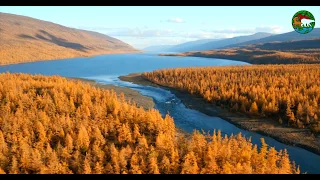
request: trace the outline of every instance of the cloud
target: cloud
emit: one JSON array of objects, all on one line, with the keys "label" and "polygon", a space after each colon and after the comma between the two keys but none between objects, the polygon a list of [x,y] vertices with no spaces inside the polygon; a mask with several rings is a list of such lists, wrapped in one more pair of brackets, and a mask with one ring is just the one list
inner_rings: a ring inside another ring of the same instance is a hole
[{"label": "cloud", "polygon": [[205,26],[209,25],[209,23],[205,21],[203,21],[202,20],[201,25]]},{"label": "cloud", "polygon": [[209,29],[209,25],[204,29],[195,30],[191,32],[186,31],[181,31],[170,29],[164,29],[166,28],[159,29],[155,28],[153,29],[147,26],[143,26],[134,28],[124,27],[115,28],[105,27],[79,27],[79,29],[83,29],[95,31],[111,36],[124,41],[130,44],[135,47],[142,48],[153,45],[165,44],[170,45],[179,44],[188,41],[203,39],[213,39],[232,38],[238,36],[250,35],[259,32],[279,33],[283,33],[283,26],[273,25],[265,26],[261,25],[261,26],[253,28],[248,28],[242,29],[236,28],[214,29]]},{"label": "cloud", "polygon": [[172,37],[177,35],[178,34],[170,29],[149,29],[148,25],[143,27],[138,28],[125,28],[127,27],[119,28],[99,27],[79,27],[79,29],[83,29],[100,32],[105,34],[111,36],[138,37]]},{"label": "cloud", "polygon": [[204,30],[204,31],[216,33],[220,33],[227,34],[225,33],[242,34],[251,34],[259,32],[277,33],[281,33],[283,28],[283,26],[273,25],[269,26],[262,26],[254,28],[248,29],[244,29],[230,28],[226,29],[210,30]]},{"label": "cloud", "polygon": [[[189,33],[186,35],[183,36],[188,38],[195,39],[216,39],[227,38],[231,38],[239,35],[240,34],[228,33],[221,33],[201,31],[199,32]],[[241,33],[240,35],[242,35]]]},{"label": "cloud", "polygon": [[254,29],[241,29],[232,28],[228,29],[224,29],[216,30],[211,30],[211,32],[216,33],[220,33],[225,34],[229,33],[242,34],[250,33],[254,33]]},{"label": "cloud", "polygon": [[271,26],[262,26],[255,28],[255,31],[258,32],[264,32],[277,33],[281,33],[283,28],[283,26],[273,25]]},{"label": "cloud", "polygon": [[260,32],[275,33],[283,33],[283,26],[273,25],[269,25],[271,26],[262,26],[254,28],[239,29],[237,28],[217,29],[213,30],[209,29],[203,29],[196,32],[188,33],[177,33],[180,34],[180,35],[188,38],[201,39],[213,39],[228,38],[232,38],[238,36],[250,35],[256,33]]},{"label": "cloud", "polygon": [[109,32],[108,35],[113,36],[122,36],[139,37],[173,37],[177,35],[176,33],[169,29],[151,29],[135,28],[133,29],[129,28],[125,28],[127,29],[123,29],[115,31]]},{"label": "cloud", "polygon": [[201,39],[208,39],[213,38],[215,34],[211,32],[207,32],[199,31],[201,32],[197,32],[189,33],[185,34],[184,36],[188,38]]},{"label": "cloud", "polygon": [[183,43],[188,41],[188,39],[180,37],[162,37],[158,38],[156,37],[152,37],[140,39],[139,38],[138,42],[136,37],[131,37],[125,36],[127,37],[116,37],[119,39],[131,45],[136,48],[141,49],[151,46],[158,45],[174,45]]},{"label": "cloud", "polygon": [[176,23],[184,23],[185,21],[183,19],[179,18],[170,18],[172,19],[168,19],[167,22]]},{"label": "cloud", "polygon": [[142,27],[130,28],[124,27],[120,28],[98,27],[81,27],[81,29],[84,29],[96,31],[106,34],[110,36],[125,37],[135,37],[139,38],[160,37],[176,37],[196,39],[204,39],[211,38],[209,39],[224,38],[229,38],[237,36],[248,35],[253,34],[258,32],[281,33],[283,29],[283,26],[273,25],[268,26],[261,26],[254,28],[239,29],[237,28],[215,29],[202,29],[196,30],[192,32],[182,31],[177,31],[170,29],[151,29],[146,26]]}]

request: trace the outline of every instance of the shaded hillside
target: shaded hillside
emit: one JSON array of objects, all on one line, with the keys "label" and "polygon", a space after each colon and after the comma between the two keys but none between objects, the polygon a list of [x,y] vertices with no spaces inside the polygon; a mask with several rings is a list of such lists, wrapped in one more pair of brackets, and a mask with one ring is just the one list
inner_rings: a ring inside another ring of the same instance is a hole
[{"label": "shaded hillside", "polygon": [[175,45],[159,45],[155,46],[150,46],[143,49],[141,50],[148,52],[164,52],[166,51],[170,48],[174,46]]},{"label": "shaded hillside", "polygon": [[216,131],[210,135],[196,131],[189,137],[177,132],[172,118],[168,115],[162,117],[158,110],[151,109],[147,111],[137,107],[132,103],[126,101],[123,95],[118,96],[112,91],[100,89],[80,82],[72,82],[60,77],[34,76],[23,74],[6,74],[0,74],[0,173],[21,174],[126,174],[199,174],[285,174],[300,173],[299,169],[290,160],[286,150],[277,151],[274,147],[270,147],[261,139],[262,145],[260,149],[241,134],[230,136],[222,136],[221,131]]},{"label": "shaded hillside", "polygon": [[310,33],[306,34],[300,34],[294,31],[282,34],[274,35],[267,37],[250,41],[245,42],[232,45],[225,46],[224,48],[236,47],[243,46],[251,44],[266,43],[268,43],[278,41],[282,42],[286,41],[299,40],[305,40],[309,39],[320,38],[320,28],[314,28]]},{"label": "shaded hillside", "polygon": [[241,43],[244,42],[256,39],[258,39],[266,37],[271,35],[273,34],[268,33],[264,33],[260,32],[252,35],[245,36],[241,36],[219,40],[212,41],[194,46],[192,46],[189,48],[185,48],[178,50],[172,52],[178,52],[195,51],[211,50],[214,49],[221,48],[228,45]]},{"label": "shaded hillside", "polygon": [[191,50],[200,45],[203,44],[210,42],[217,41],[221,39],[200,39],[202,40],[190,41],[181,44],[175,45],[163,45],[151,46],[143,49],[143,51],[152,52],[185,52]]},{"label": "shaded hillside", "polygon": [[282,42],[278,42],[266,43],[262,44],[248,45],[248,47],[252,47],[261,49],[270,50],[279,50],[283,51],[294,50],[311,49],[315,49],[320,48],[320,35],[317,39],[303,40],[298,41],[300,40]]},{"label": "shaded hillside", "polygon": [[117,39],[95,32],[70,28],[49,22],[23,16],[4,13],[0,13],[0,65],[35,61],[67,58],[87,56],[116,53],[128,53],[139,52],[129,45]]},{"label": "shaded hillside", "polygon": [[306,40],[286,42],[270,43],[253,45],[249,45],[241,48],[233,48],[217,50],[205,51],[193,52],[189,52],[178,54],[163,54],[163,56],[191,56],[211,58],[218,58],[235,60],[247,62],[253,64],[294,64],[305,63],[309,64],[316,63],[320,63],[320,39],[314,39],[312,40]]}]

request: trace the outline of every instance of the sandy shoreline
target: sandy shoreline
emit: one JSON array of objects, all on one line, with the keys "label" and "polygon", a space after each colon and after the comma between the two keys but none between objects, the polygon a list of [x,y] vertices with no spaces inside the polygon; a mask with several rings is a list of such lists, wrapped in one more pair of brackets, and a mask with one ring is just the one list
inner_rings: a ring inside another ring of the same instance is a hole
[{"label": "sandy shoreline", "polygon": [[125,76],[120,76],[119,79],[126,81],[132,82],[136,84],[158,87],[169,90],[177,96],[183,103],[186,107],[197,110],[201,112],[210,116],[216,116],[226,120],[231,123],[240,128],[243,129],[259,133],[260,134],[271,137],[276,140],[283,143],[294,146],[300,147],[307,150],[320,155],[320,139],[310,135],[311,133],[307,130],[303,129],[299,129],[288,127],[282,126],[275,120],[259,118],[250,117],[241,113],[234,113],[216,106],[204,101],[201,97],[194,96],[189,94],[185,92],[181,92],[172,88],[166,87],[161,86],[153,83],[143,78],[138,74],[132,74]]}]

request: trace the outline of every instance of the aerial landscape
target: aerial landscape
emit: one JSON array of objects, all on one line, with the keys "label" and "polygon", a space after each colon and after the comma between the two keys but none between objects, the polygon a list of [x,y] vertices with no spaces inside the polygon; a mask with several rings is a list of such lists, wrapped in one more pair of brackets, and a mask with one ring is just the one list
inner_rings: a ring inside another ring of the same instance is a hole
[{"label": "aerial landscape", "polygon": [[0,174],[320,174],[320,27],[317,21],[320,17],[320,6],[242,7],[163,6],[135,7],[107,6],[96,7],[90,6],[52,6],[38,7],[0,6]]}]

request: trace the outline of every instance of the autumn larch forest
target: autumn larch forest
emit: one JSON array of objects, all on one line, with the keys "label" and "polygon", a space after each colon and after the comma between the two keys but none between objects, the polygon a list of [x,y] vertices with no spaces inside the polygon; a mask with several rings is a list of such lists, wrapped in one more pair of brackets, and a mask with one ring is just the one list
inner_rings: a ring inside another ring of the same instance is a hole
[{"label": "autumn larch forest", "polygon": [[320,133],[320,124],[319,119],[320,113],[319,109],[320,99],[320,65],[314,64],[311,65],[303,64],[297,65],[261,65],[218,67],[190,68],[167,69],[144,73],[143,77],[157,84],[172,87],[192,94],[201,96],[203,99],[217,106],[228,109],[234,112],[241,112],[251,116],[262,117],[267,117],[277,121],[281,124],[298,128],[306,128],[316,135]]},{"label": "autumn larch forest", "polygon": [[[138,108],[135,103],[126,101],[122,93],[119,97],[114,91],[96,88],[78,81],[69,81],[65,78],[57,76],[48,77],[39,75],[18,74],[2,73],[0,77],[0,173],[30,173],[119,174],[165,173],[192,174],[202,173],[219,174],[239,174],[300,173],[299,167],[289,159],[288,153],[284,150],[277,151],[268,145],[261,139],[262,147],[260,148],[250,142],[250,138],[240,135],[222,136],[220,131],[215,131],[211,134],[204,132],[194,131],[190,137],[177,132],[172,118],[168,114],[163,118],[157,110]],[[318,101],[319,97],[314,94],[319,90],[317,84],[310,85],[319,75],[319,71],[311,66],[289,67],[287,71],[283,71],[284,66],[270,66],[265,69],[254,66],[243,68],[240,72],[236,67],[164,70],[144,75],[158,83],[164,83],[185,88],[190,92],[204,94],[204,98],[210,100],[214,99],[222,105],[232,107],[238,105],[235,110],[242,109],[246,112],[261,114],[262,112],[275,113],[284,109],[288,106],[288,116],[282,119],[294,125],[308,125],[305,121],[308,116],[310,122],[317,122],[315,116],[316,110],[296,115],[295,106],[306,106],[310,109],[315,107],[313,101]],[[285,85],[294,88],[285,92]],[[313,96],[310,101],[305,100],[305,96]],[[238,81],[231,85],[230,81]],[[275,79],[275,73],[280,77]],[[291,79],[289,84],[287,78]],[[296,83],[301,83],[296,87]]]}]

